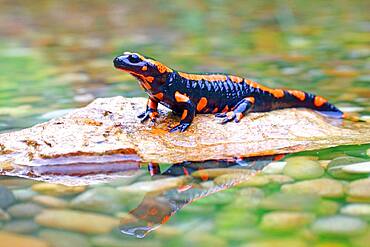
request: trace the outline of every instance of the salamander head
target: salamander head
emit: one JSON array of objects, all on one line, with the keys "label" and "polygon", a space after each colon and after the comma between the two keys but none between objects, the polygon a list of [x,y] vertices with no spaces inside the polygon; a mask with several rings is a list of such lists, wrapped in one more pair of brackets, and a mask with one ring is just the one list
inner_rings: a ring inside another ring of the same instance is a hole
[{"label": "salamander head", "polygon": [[125,52],[124,51],[123,55],[118,56],[113,60],[114,66],[118,69],[123,70],[135,76],[140,76],[149,77],[147,76],[155,77],[160,76],[166,73],[172,72],[172,69],[171,69],[159,62],[153,59],[144,57],[144,56],[137,53]]}]

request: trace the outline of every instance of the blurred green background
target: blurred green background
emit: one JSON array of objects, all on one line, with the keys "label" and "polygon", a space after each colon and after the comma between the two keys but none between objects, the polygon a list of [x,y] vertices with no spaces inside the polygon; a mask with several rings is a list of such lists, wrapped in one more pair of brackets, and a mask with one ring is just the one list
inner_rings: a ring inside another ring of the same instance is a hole
[{"label": "blurred green background", "polygon": [[311,91],[329,98],[333,103],[337,103],[342,109],[367,115],[369,111],[369,30],[368,1],[250,1],[223,1],[219,0],[199,1],[56,1],[10,1],[0,0],[0,131],[26,127],[62,113],[52,111],[83,106],[97,97],[107,97],[115,95],[132,96],[144,96],[134,79],[112,68],[111,59],[124,51],[136,51],[155,58],[175,69],[191,72],[226,72],[256,79],[269,86],[295,88]]}]

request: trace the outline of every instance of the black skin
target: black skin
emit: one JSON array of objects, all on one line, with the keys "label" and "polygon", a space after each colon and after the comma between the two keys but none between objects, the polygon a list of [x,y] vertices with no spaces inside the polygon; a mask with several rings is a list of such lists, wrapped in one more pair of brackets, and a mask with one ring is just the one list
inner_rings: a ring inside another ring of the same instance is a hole
[{"label": "black skin", "polygon": [[[190,126],[196,114],[211,113],[215,113],[217,117],[221,118],[220,123],[224,124],[231,121],[239,122],[248,112],[263,112],[286,108],[298,107],[309,108],[323,113],[332,117],[342,118],[343,114],[340,110],[322,98],[313,94],[295,90],[270,89],[247,79],[218,73],[210,74],[187,74],[173,70],[155,60],[136,53],[131,53],[127,52],[122,55],[114,58],[114,66],[119,69],[131,74],[137,79],[149,97],[146,110],[138,116],[143,122],[150,119],[153,123],[158,115],[157,107],[159,103],[173,110],[175,114],[182,115],[180,123],[169,131],[172,132],[183,132]],[[202,99],[206,104],[202,104]]]}]

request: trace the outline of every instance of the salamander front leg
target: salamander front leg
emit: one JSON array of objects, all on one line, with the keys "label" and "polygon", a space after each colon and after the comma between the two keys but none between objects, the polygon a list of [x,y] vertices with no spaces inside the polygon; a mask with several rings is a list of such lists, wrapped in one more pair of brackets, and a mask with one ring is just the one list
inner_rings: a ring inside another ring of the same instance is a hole
[{"label": "salamander front leg", "polygon": [[149,98],[147,102],[146,110],[137,116],[141,119],[141,122],[145,122],[148,118],[149,119],[153,122],[155,122],[157,117],[158,117],[158,101],[157,101],[153,99]]},{"label": "salamander front leg", "polygon": [[234,110],[226,113],[220,113],[215,115],[216,117],[221,118],[222,118],[220,122],[222,124],[224,124],[233,120],[237,123],[251,110],[253,106],[255,101],[254,97],[247,97],[242,100],[236,105]]},{"label": "salamander front leg", "polygon": [[195,107],[195,106],[189,99],[189,98],[184,95],[177,93],[176,95],[175,93],[176,100],[179,104],[183,111],[181,116],[181,120],[179,124],[170,130],[170,132],[177,132],[175,131],[183,132],[190,126],[194,118],[196,112]]}]

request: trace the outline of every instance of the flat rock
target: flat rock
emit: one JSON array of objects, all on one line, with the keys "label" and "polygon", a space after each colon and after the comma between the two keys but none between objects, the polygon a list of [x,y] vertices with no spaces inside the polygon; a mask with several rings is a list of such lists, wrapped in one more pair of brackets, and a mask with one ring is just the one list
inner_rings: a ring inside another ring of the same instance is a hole
[{"label": "flat rock", "polygon": [[[185,133],[169,133],[169,129],[178,123],[179,117],[173,115],[166,109],[160,107],[161,116],[156,125],[142,124],[136,116],[145,109],[146,99],[142,98],[131,98],[115,97],[97,99],[86,107],[71,112],[63,116],[24,130],[2,134],[0,136],[0,173],[11,175],[36,176],[49,170],[37,170],[35,167],[58,164],[73,164],[92,161],[104,163],[122,161],[171,163],[179,163],[185,161],[197,161],[225,159],[236,157],[246,157],[286,153],[325,148],[340,145],[370,143],[370,124],[328,119],[313,111],[305,109],[286,109],[263,113],[250,113],[239,123],[230,123],[223,125],[217,123],[214,116],[206,114],[196,116],[193,123]],[[25,171],[25,167],[34,167],[34,169]]]}]

